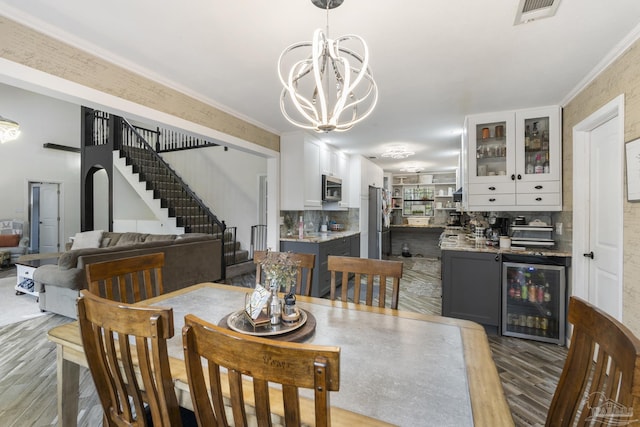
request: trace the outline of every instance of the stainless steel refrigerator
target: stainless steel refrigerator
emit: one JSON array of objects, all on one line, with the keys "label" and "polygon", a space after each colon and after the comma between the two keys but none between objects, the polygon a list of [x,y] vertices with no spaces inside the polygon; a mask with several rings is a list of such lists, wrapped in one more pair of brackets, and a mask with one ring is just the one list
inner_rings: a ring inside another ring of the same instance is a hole
[{"label": "stainless steel refrigerator", "polygon": [[391,254],[391,242],[389,225],[390,217],[390,196],[387,190],[380,188],[369,186],[369,208],[368,212],[369,216],[368,225],[369,238],[368,247],[368,257],[372,259],[388,259]]}]

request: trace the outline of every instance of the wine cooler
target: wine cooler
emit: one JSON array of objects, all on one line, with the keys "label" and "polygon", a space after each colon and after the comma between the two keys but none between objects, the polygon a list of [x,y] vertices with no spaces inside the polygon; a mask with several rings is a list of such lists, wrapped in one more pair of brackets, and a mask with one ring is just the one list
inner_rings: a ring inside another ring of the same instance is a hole
[{"label": "wine cooler", "polygon": [[517,337],[564,345],[565,336],[566,266],[553,265],[513,262],[503,262],[502,293],[502,335]]}]

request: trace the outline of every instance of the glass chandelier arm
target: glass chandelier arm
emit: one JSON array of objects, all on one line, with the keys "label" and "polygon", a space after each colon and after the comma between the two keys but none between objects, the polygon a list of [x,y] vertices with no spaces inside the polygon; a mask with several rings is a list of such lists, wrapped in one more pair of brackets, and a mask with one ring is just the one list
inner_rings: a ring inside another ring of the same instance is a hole
[{"label": "glass chandelier arm", "polygon": [[297,91],[298,83],[302,77],[308,74],[312,71],[312,63],[311,65],[307,59],[299,62],[292,69],[288,81],[289,93],[296,108],[307,120],[316,121],[320,120],[313,101],[308,100]]},{"label": "glass chandelier arm", "polygon": [[319,117],[321,123],[329,123],[328,105],[327,94],[322,84],[323,78],[327,72],[326,56],[328,45],[328,41],[321,29],[316,29],[313,36],[312,59],[313,74],[315,85],[315,91],[317,91],[317,97],[316,101],[319,101]]}]

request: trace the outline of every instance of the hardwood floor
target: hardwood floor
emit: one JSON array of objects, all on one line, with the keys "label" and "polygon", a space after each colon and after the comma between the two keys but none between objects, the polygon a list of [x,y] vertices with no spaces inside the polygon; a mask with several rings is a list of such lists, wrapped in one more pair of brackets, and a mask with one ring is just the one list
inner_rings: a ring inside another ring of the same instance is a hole
[{"label": "hardwood floor", "polygon": [[[55,346],[46,339],[44,331],[71,320],[58,315],[51,314],[0,328],[0,397],[0,426],[52,426],[57,424],[56,407],[56,391]],[[488,338],[516,426],[543,426],[547,410],[566,357],[566,348],[555,345],[520,339],[494,336]],[[399,258],[405,263],[398,309],[440,315],[441,306],[440,261],[432,258]],[[78,426],[97,426],[102,424],[102,413],[88,370],[81,369],[80,399]],[[251,272],[227,280],[230,284],[253,287],[255,278]],[[0,302],[0,311],[3,304],[10,304],[10,301]]]}]

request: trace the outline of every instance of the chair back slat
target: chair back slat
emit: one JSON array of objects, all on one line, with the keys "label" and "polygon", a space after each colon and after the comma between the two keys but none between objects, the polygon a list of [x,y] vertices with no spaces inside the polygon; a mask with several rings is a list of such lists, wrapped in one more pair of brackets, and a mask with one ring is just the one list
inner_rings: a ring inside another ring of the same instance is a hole
[{"label": "chair back slat", "polygon": [[[195,413],[201,425],[227,425],[223,399],[229,399],[236,425],[246,425],[245,403],[254,407],[259,425],[269,425],[273,410],[271,406],[276,392],[267,385],[271,383],[281,384],[281,396],[277,399],[284,408],[286,425],[301,425],[301,414],[298,393],[299,388],[315,389],[315,422],[317,426],[330,426],[329,405],[329,392],[339,390],[340,367],[340,351],[338,347],[312,345],[284,342],[240,334],[206,322],[192,315],[186,315],[183,331],[183,343],[187,372]],[[210,401],[204,376],[203,361],[207,365],[209,373]],[[226,370],[227,386],[223,380],[222,369]],[[318,363],[325,367],[320,370],[316,369]],[[252,381],[243,380],[243,376],[251,377]]]},{"label": "chair back slat", "polygon": [[105,425],[112,426],[132,425],[147,426],[149,421],[146,415],[145,402],[148,406],[154,426],[165,427],[182,425],[169,364],[166,341],[173,336],[173,313],[171,308],[135,306],[102,298],[86,290],[82,290],[78,303],[78,318],[85,355],[103,408]]},{"label": "chair back slat", "polygon": [[86,265],[85,269],[89,291],[110,300],[128,303],[133,303],[163,294],[163,282],[162,269],[164,265],[164,252],[151,254],[131,257],[95,263]]},{"label": "chair back slat", "polygon": [[601,425],[624,425],[640,419],[640,341],[619,321],[596,307],[577,297],[571,297],[568,312],[568,321],[574,326],[566,361],[550,406],[546,422],[546,426]]},{"label": "chair back slat", "polygon": [[[391,279],[392,287],[392,300],[390,305],[391,309],[397,309],[398,305],[400,282],[403,270],[403,263],[399,261],[382,260],[336,256],[328,256],[328,270],[331,275],[331,282],[330,299],[335,301],[338,283],[342,283],[340,292],[342,301],[348,301],[348,284],[350,275],[354,274],[354,284],[353,303],[361,304],[362,283],[363,277],[366,277],[364,304],[372,307],[377,296],[379,307],[385,307],[387,295],[387,279]],[[378,291],[376,297],[375,284],[376,277],[378,281]]]},{"label": "chair back slat", "polygon": [[[297,263],[296,286],[296,294],[310,297],[313,277],[313,271],[315,264],[315,254],[297,253],[288,253],[289,258],[293,261]],[[274,251],[255,251],[253,260],[256,267],[256,284],[264,283],[262,264],[268,253]]]}]

